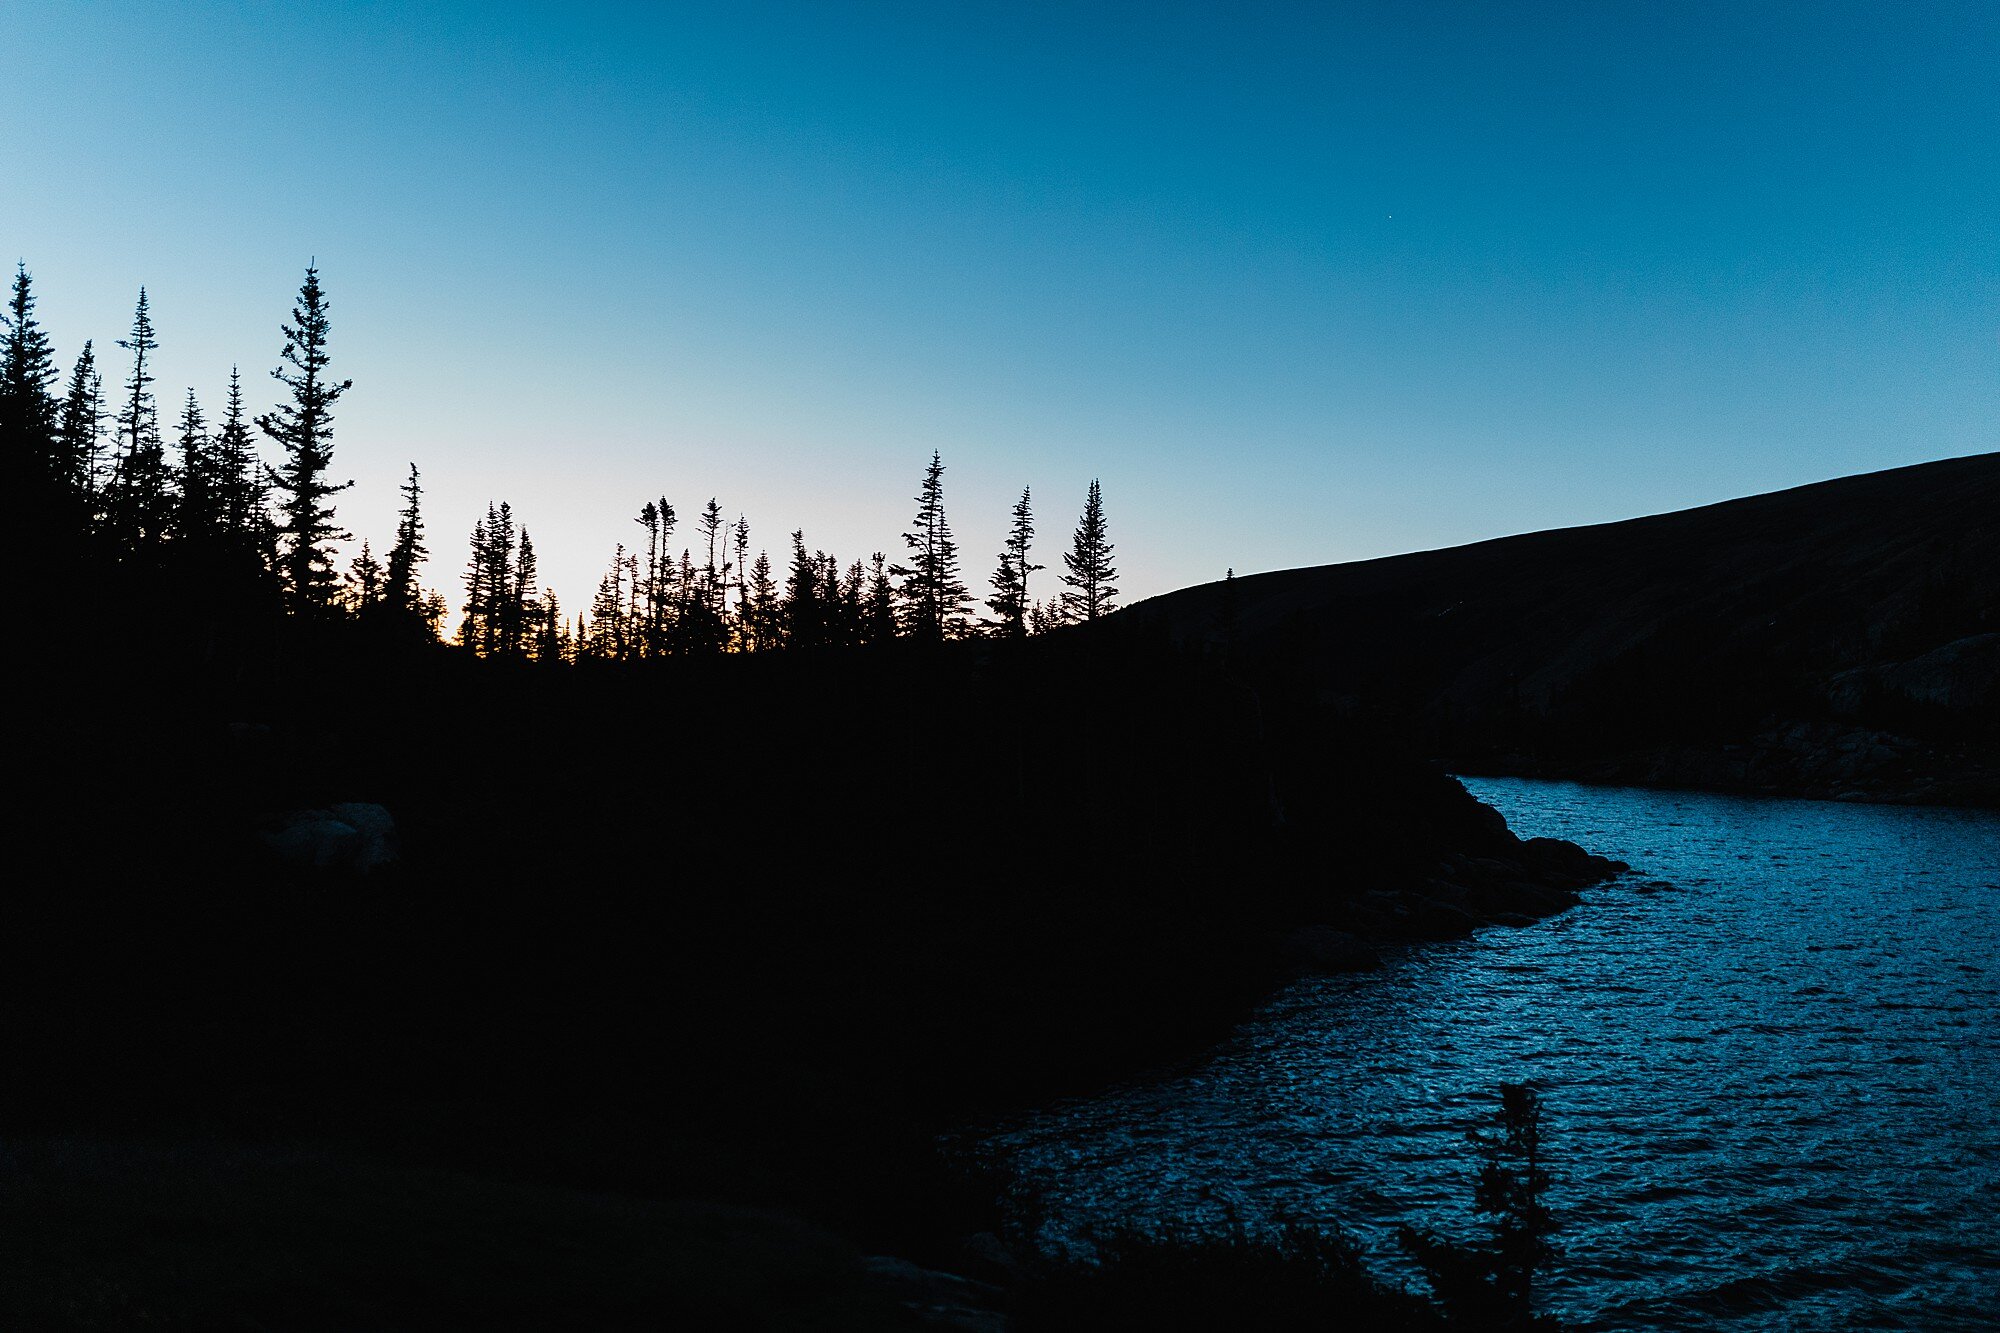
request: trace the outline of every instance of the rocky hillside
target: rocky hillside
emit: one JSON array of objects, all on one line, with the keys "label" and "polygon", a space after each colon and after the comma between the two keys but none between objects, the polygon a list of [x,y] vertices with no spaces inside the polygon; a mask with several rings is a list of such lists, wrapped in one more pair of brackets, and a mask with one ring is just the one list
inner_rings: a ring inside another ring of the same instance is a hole
[{"label": "rocky hillside", "polygon": [[1273,572],[1183,590],[1133,606],[1126,615],[1234,655],[1246,668],[1313,684],[1337,710],[1380,718],[1431,754],[1466,768],[1834,796],[1995,803],[2000,791],[2000,454],[1983,454],[1841,479],[1674,513],[1343,565]]}]

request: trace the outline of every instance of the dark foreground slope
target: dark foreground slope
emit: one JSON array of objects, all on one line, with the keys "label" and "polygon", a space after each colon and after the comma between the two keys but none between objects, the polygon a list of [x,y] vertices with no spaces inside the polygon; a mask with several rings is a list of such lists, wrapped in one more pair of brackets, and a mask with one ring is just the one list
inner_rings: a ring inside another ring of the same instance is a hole
[{"label": "dark foreground slope", "polygon": [[[1198,1048],[1292,966],[1365,966],[1369,948],[1558,911],[1606,868],[1566,845],[1521,843],[1455,783],[1371,745],[1313,707],[1141,633],[1065,634],[1012,651],[976,645],[538,671],[291,627],[274,657],[230,664],[201,651],[80,654],[43,692],[16,739],[33,787],[17,809],[43,857],[10,891],[0,1129],[10,1144],[0,1229],[34,1239],[0,1251],[0,1323],[85,1327],[642,1326],[876,1327],[905,1305],[857,1264],[863,1249],[950,1263],[960,1236],[988,1225],[978,1184],[953,1180],[932,1148],[939,1131]],[[290,810],[378,801],[396,818],[402,859],[370,874],[284,863],[262,841]]]},{"label": "dark foreground slope", "polygon": [[1545,772],[1607,780],[1973,803],[2000,799],[2000,453],[1867,474],[1670,514],[1352,564],[1268,573],[1184,590],[1137,605],[1126,614],[1192,641],[1231,643],[1247,665],[1318,688],[1344,709],[1385,719],[1427,752],[1473,771]]}]

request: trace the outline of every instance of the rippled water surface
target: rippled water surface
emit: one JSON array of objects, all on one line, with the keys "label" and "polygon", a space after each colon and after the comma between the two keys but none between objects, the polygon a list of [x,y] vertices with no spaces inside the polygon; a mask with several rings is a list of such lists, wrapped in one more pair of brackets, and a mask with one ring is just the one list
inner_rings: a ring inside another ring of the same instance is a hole
[{"label": "rippled water surface", "polygon": [[1393,1226],[1404,1220],[1449,1230],[1465,1222],[1471,1175],[1462,1135],[1492,1117],[1498,1081],[1532,1079],[1543,1088],[1563,1255],[1546,1304],[1581,1328],[2000,1328],[2000,817],[1976,812],[1750,799],[1498,779],[1467,782],[1524,836],[1557,835],[1634,864],[1635,874],[1586,893],[1586,905],[1545,923],[1397,953],[1375,974],[1303,981],[1275,998],[1230,1041],[1184,1075],[1053,1108],[986,1141],[1048,1208],[1044,1240],[1061,1247],[1089,1228],[1150,1219],[1315,1217],[1338,1221],[1394,1272]]}]

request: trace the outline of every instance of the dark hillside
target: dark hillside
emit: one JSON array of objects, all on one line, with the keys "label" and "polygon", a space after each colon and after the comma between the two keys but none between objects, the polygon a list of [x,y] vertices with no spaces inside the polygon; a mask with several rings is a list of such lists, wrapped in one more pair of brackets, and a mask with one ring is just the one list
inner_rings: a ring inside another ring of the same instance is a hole
[{"label": "dark hillside", "polygon": [[1466,767],[1696,785],[1985,803],[1995,801],[2000,699],[2000,455],[1986,454],[1851,477],[1669,514],[1344,565],[1272,572],[1183,590],[1133,606],[1126,614],[1189,640],[1233,644],[1246,664],[1320,690],[1337,708],[1382,718],[1434,755]]},{"label": "dark hillside", "polygon": [[[1301,701],[1251,689],[1215,662],[1114,624],[1011,646],[972,644],[541,668],[289,624],[279,669],[214,670],[195,653],[162,652],[139,699],[119,688],[134,666],[109,652],[77,654],[22,729],[26,823],[53,855],[9,894],[12,952],[0,981],[12,1039],[0,1095],[0,1129],[54,1143],[11,1221],[52,1239],[22,1263],[121,1273],[83,1326],[121,1326],[164,1300],[155,1227],[207,1264],[245,1247],[257,1254],[240,1299],[195,1281],[184,1326],[297,1326],[293,1271],[345,1285],[329,1327],[392,1323],[362,1292],[419,1280],[436,1301],[463,1287],[487,1303],[600,1282],[570,1251],[492,1260],[458,1231],[463,1214],[531,1253],[537,1207],[603,1245],[676,1248],[720,1209],[753,1210],[733,1261],[831,1267],[814,1300],[843,1301],[857,1271],[783,1238],[819,1226],[854,1246],[949,1264],[960,1236],[990,1225],[990,1197],[941,1169],[935,1136],[964,1122],[1197,1051],[1294,967],[1367,967],[1375,944],[1452,936],[1559,911],[1613,868],[1564,843],[1521,842],[1452,780],[1400,759]],[[402,855],[368,873],[289,862],[266,844],[292,811],[377,802],[393,815]],[[732,1286],[682,1255],[588,1321],[618,1327],[637,1304],[722,1327],[709,1302]],[[316,1237],[361,1221],[392,1260],[254,1234],[256,1216]],[[404,1215],[392,1198],[409,1171],[475,1182]]]}]

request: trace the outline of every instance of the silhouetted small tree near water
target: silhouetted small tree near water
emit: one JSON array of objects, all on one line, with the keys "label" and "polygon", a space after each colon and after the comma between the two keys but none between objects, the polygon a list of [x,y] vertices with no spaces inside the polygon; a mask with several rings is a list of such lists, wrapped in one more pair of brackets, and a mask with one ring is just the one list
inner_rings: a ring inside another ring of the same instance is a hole
[{"label": "silhouetted small tree near water", "polygon": [[1542,1198],[1551,1181],[1542,1153],[1540,1097],[1535,1088],[1526,1083],[1502,1083],[1498,1132],[1474,1131],[1467,1136],[1481,1159],[1475,1190],[1475,1210],[1492,1219],[1488,1236],[1469,1242],[1450,1241],[1427,1229],[1403,1227],[1398,1239],[1422,1270],[1446,1313],[1463,1327],[1502,1329],[1556,1329],[1555,1319],[1533,1313],[1535,1280],[1556,1253],[1547,1238],[1556,1225]]},{"label": "silhouetted small tree near water", "polygon": [[1473,1198],[1475,1212],[1493,1218],[1489,1235],[1471,1241],[1451,1241],[1426,1228],[1402,1227],[1398,1239],[1427,1279],[1429,1298],[1374,1275],[1353,1242],[1335,1225],[1289,1222],[1272,1231],[1254,1232],[1233,1215],[1224,1229],[1186,1224],[1121,1231],[1095,1239],[1096,1259],[1047,1263],[1022,1287],[1016,1325],[1027,1331],[1131,1327],[1155,1330],[1284,1329],[1560,1331],[1557,1318],[1533,1312],[1535,1280],[1555,1254],[1546,1237],[1556,1225],[1542,1198],[1551,1181],[1542,1155],[1540,1097],[1528,1083],[1502,1083],[1496,1127],[1466,1135],[1479,1163]]}]

